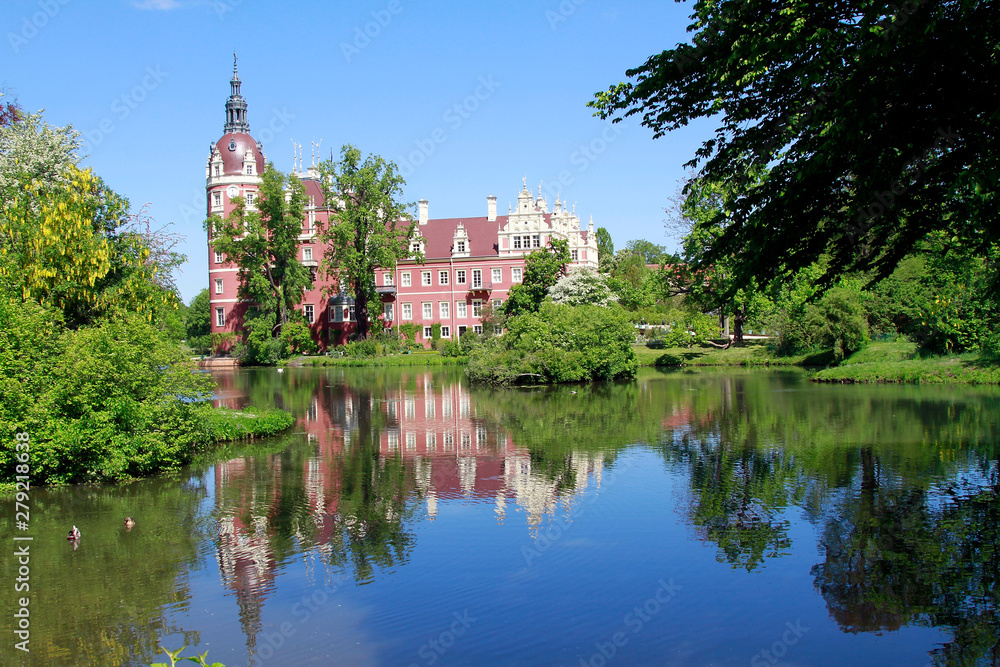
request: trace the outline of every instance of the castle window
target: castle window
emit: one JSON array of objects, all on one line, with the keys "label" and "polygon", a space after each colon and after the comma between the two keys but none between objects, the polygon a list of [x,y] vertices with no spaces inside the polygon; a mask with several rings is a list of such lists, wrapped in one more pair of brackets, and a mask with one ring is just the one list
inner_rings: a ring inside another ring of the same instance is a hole
[{"label": "castle window", "polygon": [[535,248],[540,248],[540,236],[535,234],[532,238],[532,246]]},{"label": "castle window", "polygon": [[394,318],[393,303],[384,303],[384,316],[385,320],[391,322]]},{"label": "castle window", "polygon": [[571,260],[575,262],[576,261],[578,261],[578,250],[574,249],[572,250],[571,251]]},{"label": "castle window", "polygon": [[513,239],[513,249],[521,249],[521,236],[514,236]]},{"label": "castle window", "polygon": [[253,206],[255,201],[255,194],[252,192],[248,192],[246,195],[246,202],[248,206]]},{"label": "castle window", "polygon": [[449,338],[450,336],[450,328],[447,326],[442,326],[441,329],[441,337],[444,338]]},{"label": "castle window", "polygon": [[483,286],[482,279],[482,269],[472,269],[472,288],[480,288]]},{"label": "castle window", "polygon": [[251,164],[246,165],[246,174],[248,175],[252,175],[253,173],[253,168]]},{"label": "castle window", "polygon": [[456,248],[456,252],[461,253],[467,252],[466,251],[465,241],[461,241],[457,241]]},{"label": "castle window", "polygon": [[473,331],[477,334],[482,334],[483,332],[483,326],[481,325],[474,325],[473,327]]},{"label": "castle window", "polygon": [[356,321],[356,308],[354,305],[350,305],[349,308],[348,315],[349,321]]},{"label": "castle window", "polygon": [[496,283],[500,283],[502,280],[502,268],[492,268],[492,282]]},{"label": "castle window", "polygon": [[402,303],[402,320],[412,320],[412,303]]},{"label": "castle window", "polygon": [[225,313],[223,307],[216,307],[216,323],[217,327],[225,327]]},{"label": "castle window", "polygon": [[511,272],[511,276],[512,282],[517,283],[522,282],[522,267],[512,267]]},{"label": "castle window", "polygon": [[456,282],[459,284],[466,284],[466,271],[461,269],[456,271]]},{"label": "castle window", "polygon": [[304,316],[308,324],[312,324],[314,321],[314,305],[310,304],[306,304],[304,307]]},{"label": "castle window", "polygon": [[331,321],[336,322],[343,322],[343,307],[339,305],[334,306],[330,306],[330,317]]},{"label": "castle window", "polygon": [[431,275],[431,271],[421,271],[421,282],[422,286],[429,286],[432,284]]},{"label": "castle window", "polygon": [[313,261],[313,251],[312,247],[303,247],[303,261]]},{"label": "castle window", "polygon": [[439,271],[439,285],[448,285],[449,281],[449,272],[445,270],[446,271]]},{"label": "castle window", "polygon": [[430,326],[427,326],[423,327],[423,338],[427,339],[431,339],[432,337],[432,327]]},{"label": "castle window", "polygon": [[213,194],[213,205],[216,206],[221,206],[222,204],[221,192],[216,192],[214,193]]},{"label": "castle window", "polygon": [[433,316],[432,307],[432,303],[428,302],[424,302],[422,305],[422,314],[424,320],[430,320]]},{"label": "castle window", "polygon": [[216,250],[215,249],[214,254],[215,263],[220,264],[218,263],[223,263],[224,259],[223,257],[223,253],[220,251]]},{"label": "castle window", "polygon": [[223,292],[223,280],[221,279],[215,279],[215,293],[218,294],[222,294]]},{"label": "castle window", "polygon": [[216,164],[214,167],[214,174],[216,177],[220,176],[220,169],[221,169],[220,165]]},{"label": "castle window", "polygon": [[439,314],[442,319],[450,319],[450,302],[445,301],[439,303]]},{"label": "castle window", "polygon": [[410,272],[402,272],[401,275],[401,285],[404,287],[411,287],[411,276]]},{"label": "castle window", "polygon": [[493,307],[494,311],[497,311],[502,305],[502,300],[498,299],[493,299],[492,302]]},{"label": "castle window", "polygon": [[385,286],[389,286],[393,285],[393,274],[389,273],[384,273],[383,283]]},{"label": "castle window", "polygon": [[[472,311],[473,317],[482,317],[482,309],[483,301],[478,299],[472,301]],[[481,331],[477,331],[477,333],[481,333]]]},{"label": "castle window", "polygon": [[464,301],[457,301],[456,304],[456,316],[459,318],[467,318],[467,303]]}]

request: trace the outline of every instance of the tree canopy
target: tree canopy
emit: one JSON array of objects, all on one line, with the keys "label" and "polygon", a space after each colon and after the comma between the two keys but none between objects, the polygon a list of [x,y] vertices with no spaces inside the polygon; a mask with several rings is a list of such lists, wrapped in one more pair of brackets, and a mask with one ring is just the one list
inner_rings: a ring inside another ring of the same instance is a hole
[{"label": "tree canopy", "polygon": [[534,251],[526,255],[523,281],[510,289],[507,301],[503,305],[503,314],[511,317],[530,312],[537,312],[549,291],[565,273],[571,258],[567,240],[550,239],[548,247]]},{"label": "tree canopy", "polygon": [[416,235],[416,224],[409,212],[413,205],[400,202],[405,182],[394,163],[386,161],[378,155],[370,155],[363,160],[359,149],[351,145],[344,145],[339,161],[326,161],[321,166],[325,199],[331,210],[329,226],[322,234],[322,240],[330,244],[323,260],[323,270],[333,278],[336,289],[347,292],[354,298],[359,338],[367,338],[369,329],[369,303],[379,301],[375,277],[376,268],[393,272],[398,260],[416,254],[418,261],[422,256],[411,251],[411,241]]},{"label": "tree canopy", "polygon": [[630,81],[612,86],[589,103],[599,116],[617,121],[637,113],[656,138],[700,118],[713,118],[719,126],[688,164],[701,169],[699,176],[729,188],[736,194],[718,217],[727,224],[703,259],[707,263],[743,252],[746,261],[736,266],[736,286],[755,277],[761,282],[810,265],[828,253],[826,282],[848,269],[874,269],[876,277],[885,277],[928,233],[938,230],[977,253],[998,241],[996,193],[1000,165],[996,123],[1000,99],[1000,60],[996,56],[996,36],[1000,30],[1000,7],[985,0],[946,0],[897,4],[878,0],[847,0],[835,3],[775,2],[771,0],[721,0],[695,2],[691,26],[692,40],[650,57],[643,65],[625,72]]}]

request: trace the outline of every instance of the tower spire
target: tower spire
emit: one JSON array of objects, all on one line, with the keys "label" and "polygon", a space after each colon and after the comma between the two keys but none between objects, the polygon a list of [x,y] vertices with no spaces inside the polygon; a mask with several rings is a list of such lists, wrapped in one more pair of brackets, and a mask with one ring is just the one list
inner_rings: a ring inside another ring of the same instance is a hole
[{"label": "tower spire", "polygon": [[226,103],[226,122],[224,128],[224,133],[238,132],[249,133],[249,124],[247,120],[247,103],[240,93],[241,81],[238,74],[236,53],[234,51],[234,66],[233,75],[230,82],[231,86],[231,93]]}]

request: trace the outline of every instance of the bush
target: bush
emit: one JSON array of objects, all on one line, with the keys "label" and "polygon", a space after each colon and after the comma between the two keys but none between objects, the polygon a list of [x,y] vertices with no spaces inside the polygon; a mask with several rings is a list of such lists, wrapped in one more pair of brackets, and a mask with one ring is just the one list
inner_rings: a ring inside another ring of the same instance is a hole
[{"label": "bush", "polygon": [[589,305],[575,307],[553,303],[547,300],[542,305],[538,313],[527,313],[510,318],[507,323],[508,330],[503,336],[489,338],[471,349],[467,375],[473,381],[495,384],[532,381],[553,383],[592,380],[605,380],[634,377],[637,366],[637,359],[632,349],[633,329],[625,312],[620,307],[606,308]]}]

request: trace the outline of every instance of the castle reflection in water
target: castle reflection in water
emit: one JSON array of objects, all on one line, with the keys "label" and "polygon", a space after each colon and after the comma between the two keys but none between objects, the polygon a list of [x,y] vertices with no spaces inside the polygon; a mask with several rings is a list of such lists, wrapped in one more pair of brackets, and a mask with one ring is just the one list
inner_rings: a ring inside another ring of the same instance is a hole
[{"label": "castle reflection in water", "polygon": [[[217,559],[223,581],[236,595],[249,652],[253,653],[264,600],[273,589],[276,572],[285,558],[296,555],[323,565],[336,562],[345,531],[363,541],[374,511],[389,524],[400,524],[403,514],[425,513],[425,519],[434,521],[444,498],[493,503],[499,523],[521,512],[532,537],[546,516],[569,511],[590,485],[600,486],[604,460],[603,453],[570,452],[557,470],[540,470],[526,446],[519,446],[504,428],[479,412],[463,379],[443,381],[440,373],[423,372],[405,373],[389,385],[380,382],[377,389],[325,381],[310,373],[307,387],[289,391],[292,368],[275,394],[275,402],[294,413],[298,422],[290,429],[308,444],[305,456],[247,455],[214,464],[215,514],[218,526]],[[403,491],[388,481],[393,497],[371,488],[361,495],[375,507],[345,506],[345,498],[356,500],[357,495],[345,488],[345,475],[354,480],[351,464],[360,448],[364,457],[377,460],[377,469],[364,473],[370,476],[395,463]],[[217,373],[217,406],[237,408],[262,401],[258,395],[250,397],[245,373]]]}]

